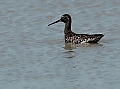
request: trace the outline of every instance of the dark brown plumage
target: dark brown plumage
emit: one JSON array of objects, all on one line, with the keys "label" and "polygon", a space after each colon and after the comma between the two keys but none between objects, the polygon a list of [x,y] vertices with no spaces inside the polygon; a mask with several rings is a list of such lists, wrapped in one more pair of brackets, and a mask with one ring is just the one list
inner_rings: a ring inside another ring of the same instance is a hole
[{"label": "dark brown plumage", "polygon": [[64,33],[65,39],[65,43],[81,44],[82,43],[96,43],[105,35],[101,34],[91,34],[93,35],[87,34],[77,34],[71,31],[71,16],[69,14],[66,14],[62,15],[61,19],[54,22],[48,25],[49,26],[58,22],[64,22],[65,24]]}]

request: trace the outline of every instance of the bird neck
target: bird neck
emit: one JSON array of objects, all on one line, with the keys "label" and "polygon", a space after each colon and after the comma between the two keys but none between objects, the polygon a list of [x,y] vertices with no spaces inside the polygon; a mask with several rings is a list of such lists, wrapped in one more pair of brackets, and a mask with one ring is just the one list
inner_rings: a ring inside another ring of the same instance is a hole
[{"label": "bird neck", "polygon": [[69,21],[65,23],[64,34],[66,34],[70,32],[71,32],[71,21]]}]

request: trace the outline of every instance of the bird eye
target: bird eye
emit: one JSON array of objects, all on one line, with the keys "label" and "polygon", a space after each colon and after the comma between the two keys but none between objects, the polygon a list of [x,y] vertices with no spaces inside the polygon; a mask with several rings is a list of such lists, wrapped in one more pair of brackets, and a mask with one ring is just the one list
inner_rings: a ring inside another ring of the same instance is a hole
[{"label": "bird eye", "polygon": [[65,17],[63,16],[61,16],[61,19],[65,19]]}]

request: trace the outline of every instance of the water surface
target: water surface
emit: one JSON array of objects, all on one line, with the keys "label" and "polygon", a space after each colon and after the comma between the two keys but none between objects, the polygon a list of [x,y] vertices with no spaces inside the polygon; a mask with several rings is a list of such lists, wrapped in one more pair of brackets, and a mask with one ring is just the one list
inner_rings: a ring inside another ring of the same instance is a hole
[{"label": "water surface", "polygon": [[[120,39],[119,41],[120,35],[120,1],[118,0],[111,1],[109,0],[71,0],[67,1],[63,0],[58,1],[52,0],[47,1],[47,0],[5,0],[0,2],[0,89],[34,89],[93,89],[119,89],[120,85]],[[64,25],[63,23],[56,24],[49,27],[47,25],[52,22],[60,18],[61,14],[62,15],[66,13],[71,14],[72,18],[72,28],[74,32],[79,33],[86,33],[90,34],[95,33],[102,33],[106,35],[100,40],[98,44],[86,45],[81,45],[78,47],[72,46],[68,46],[70,45],[65,46],[64,41],[64,37],[63,33]]]}]

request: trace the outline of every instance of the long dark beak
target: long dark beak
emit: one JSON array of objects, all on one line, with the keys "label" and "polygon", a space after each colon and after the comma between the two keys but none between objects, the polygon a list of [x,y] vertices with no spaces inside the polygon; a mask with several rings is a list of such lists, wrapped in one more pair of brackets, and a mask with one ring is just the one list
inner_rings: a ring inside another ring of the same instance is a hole
[{"label": "long dark beak", "polygon": [[48,25],[49,26],[56,23],[61,22],[61,18],[60,20],[58,20]]}]

